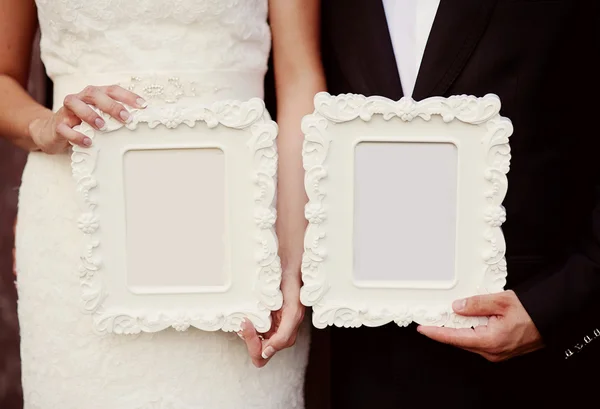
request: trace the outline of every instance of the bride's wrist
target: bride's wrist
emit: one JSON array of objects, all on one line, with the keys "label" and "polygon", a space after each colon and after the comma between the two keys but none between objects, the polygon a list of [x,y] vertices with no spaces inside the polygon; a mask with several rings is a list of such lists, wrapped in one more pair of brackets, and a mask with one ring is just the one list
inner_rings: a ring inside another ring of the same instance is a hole
[{"label": "bride's wrist", "polygon": [[291,271],[289,270],[284,270],[282,274],[281,288],[284,293],[298,293],[299,297],[300,288],[302,287],[302,281],[300,267],[296,270]]},{"label": "bride's wrist", "polygon": [[300,281],[301,275],[301,262],[296,263],[282,263],[282,279],[289,281],[293,281],[295,280]]},{"label": "bride's wrist", "polygon": [[27,136],[27,140],[26,142],[28,146],[30,151],[40,151],[41,149],[38,145],[37,141],[39,140],[39,137],[43,131],[43,129],[50,116],[47,112],[43,112],[41,115],[37,116],[32,120],[28,124]]}]

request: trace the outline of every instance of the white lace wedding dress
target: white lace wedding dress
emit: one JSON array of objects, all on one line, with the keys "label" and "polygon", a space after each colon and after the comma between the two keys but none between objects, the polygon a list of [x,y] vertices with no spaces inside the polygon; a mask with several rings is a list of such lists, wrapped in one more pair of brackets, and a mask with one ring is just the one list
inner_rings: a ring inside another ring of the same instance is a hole
[{"label": "white lace wedding dress", "polygon": [[[80,233],[76,224],[78,211],[69,155],[49,155],[34,152],[29,158],[23,177],[17,233],[17,260],[25,409],[282,409],[303,408],[303,381],[308,349],[308,333],[304,328],[295,347],[281,352],[264,368],[256,369],[251,363],[242,340],[234,333],[168,330],[154,334],[98,336],[92,331],[91,318],[81,312],[81,291],[78,272]],[[42,58],[55,85],[54,109],[61,107],[65,94],[81,91],[84,86],[118,83],[131,88],[156,104],[172,103],[185,98],[194,98],[208,102],[220,99],[245,99],[263,96],[263,81],[270,49],[270,30],[267,22],[268,0],[37,0],[42,37]]]}]

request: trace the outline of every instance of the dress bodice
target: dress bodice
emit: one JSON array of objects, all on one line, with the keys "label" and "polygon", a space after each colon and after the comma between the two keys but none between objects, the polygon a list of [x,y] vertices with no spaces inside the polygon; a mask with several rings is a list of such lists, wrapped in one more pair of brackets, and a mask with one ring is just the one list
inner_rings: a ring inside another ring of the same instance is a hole
[{"label": "dress bodice", "polygon": [[48,74],[55,82],[55,91],[62,97],[95,80],[142,87],[156,94],[162,86],[170,89],[168,98],[195,93],[213,94],[230,88],[227,96],[251,97],[261,89],[271,45],[270,29],[267,21],[269,0],[36,0],[41,30],[41,52]]}]

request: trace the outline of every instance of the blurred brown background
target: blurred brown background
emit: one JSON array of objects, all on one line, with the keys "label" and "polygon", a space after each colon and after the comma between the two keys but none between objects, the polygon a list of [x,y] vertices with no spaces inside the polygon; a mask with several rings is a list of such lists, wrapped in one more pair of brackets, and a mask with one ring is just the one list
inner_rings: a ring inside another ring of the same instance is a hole
[{"label": "blurred brown background", "polygon": [[24,161],[24,152],[17,151],[8,145],[4,140],[0,140],[0,409],[21,409],[21,403],[18,326],[16,312],[16,294],[14,286],[14,277],[12,271],[12,258],[13,238],[12,229],[16,211],[17,193],[16,188],[19,182],[20,174]]},{"label": "blurred brown background", "polygon": [[17,193],[16,189],[18,185],[25,155],[9,146],[7,142],[0,139],[0,409],[21,409],[21,400],[18,326],[16,312],[16,294],[14,286],[14,277],[12,272],[13,224],[16,211]]}]

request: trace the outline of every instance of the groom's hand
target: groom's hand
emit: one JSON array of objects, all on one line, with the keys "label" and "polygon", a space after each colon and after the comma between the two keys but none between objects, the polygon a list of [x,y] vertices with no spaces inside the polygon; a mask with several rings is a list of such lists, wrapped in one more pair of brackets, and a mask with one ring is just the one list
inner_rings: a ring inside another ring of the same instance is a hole
[{"label": "groom's hand", "polygon": [[477,296],[454,302],[453,308],[456,313],[465,316],[489,316],[488,325],[471,328],[458,329],[426,326],[419,326],[417,330],[431,339],[458,347],[478,354],[492,362],[499,362],[540,349],[543,345],[541,336],[530,317],[514,292],[510,290],[501,293]]}]

